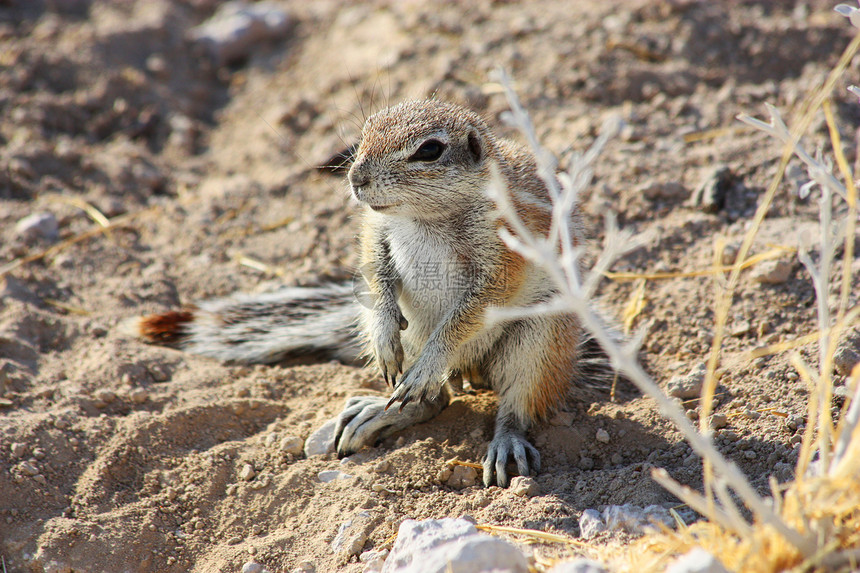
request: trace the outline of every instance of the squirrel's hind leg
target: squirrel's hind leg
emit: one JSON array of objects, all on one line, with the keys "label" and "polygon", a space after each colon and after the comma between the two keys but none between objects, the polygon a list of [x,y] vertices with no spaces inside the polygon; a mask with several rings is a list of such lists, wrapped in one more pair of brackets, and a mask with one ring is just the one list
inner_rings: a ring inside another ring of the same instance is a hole
[{"label": "squirrel's hind leg", "polygon": [[524,436],[533,422],[543,418],[564,403],[573,379],[580,330],[573,317],[557,315],[528,318],[510,324],[490,353],[486,366],[486,374],[493,388],[499,395],[499,410],[497,415],[494,435],[483,462],[483,479],[486,487],[495,483],[504,488],[509,484],[507,465],[510,461],[515,462],[519,475],[528,475],[531,470],[540,471],[540,454]]}]

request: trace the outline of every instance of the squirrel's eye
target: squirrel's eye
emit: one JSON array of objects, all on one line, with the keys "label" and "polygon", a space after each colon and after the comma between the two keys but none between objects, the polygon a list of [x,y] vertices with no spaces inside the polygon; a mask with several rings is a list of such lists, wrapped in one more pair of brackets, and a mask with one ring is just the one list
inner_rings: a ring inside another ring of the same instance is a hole
[{"label": "squirrel's eye", "polygon": [[414,161],[431,162],[438,160],[446,148],[445,144],[437,140],[431,139],[432,140],[425,141],[416,151],[413,155],[408,158],[410,162]]}]

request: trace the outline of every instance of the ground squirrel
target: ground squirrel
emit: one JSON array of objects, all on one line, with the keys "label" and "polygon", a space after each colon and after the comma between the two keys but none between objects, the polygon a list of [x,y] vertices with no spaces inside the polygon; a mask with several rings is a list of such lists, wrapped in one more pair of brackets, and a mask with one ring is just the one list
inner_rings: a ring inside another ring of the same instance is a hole
[{"label": "ground squirrel", "polygon": [[[513,461],[522,476],[540,468],[540,454],[524,437],[529,426],[563,404],[571,385],[585,378],[584,334],[573,315],[557,314],[490,324],[486,317],[489,307],[525,306],[550,300],[556,289],[543,271],[507,248],[497,233],[504,224],[486,192],[494,165],[509,187],[513,205],[533,233],[548,234],[551,206],[546,186],[537,174],[533,154],[511,142],[496,138],[480,116],[462,107],[437,101],[411,101],[380,111],[367,119],[348,177],[352,195],[363,207],[361,242],[361,274],[366,282],[364,296],[356,296],[353,284],[333,284],[310,288],[292,287],[267,295],[241,295],[200,303],[195,309],[146,317],[139,322],[139,334],[154,342],[174,342],[189,351],[222,359],[246,362],[274,362],[295,354],[327,352],[340,360],[372,359],[394,391],[390,397],[351,397],[337,420],[336,449],[341,457],[416,423],[430,419],[449,404],[453,383],[464,374],[482,380],[500,395],[494,435],[483,462],[484,484],[508,485],[507,463]],[[573,244],[582,243],[579,213],[572,220]]]}]

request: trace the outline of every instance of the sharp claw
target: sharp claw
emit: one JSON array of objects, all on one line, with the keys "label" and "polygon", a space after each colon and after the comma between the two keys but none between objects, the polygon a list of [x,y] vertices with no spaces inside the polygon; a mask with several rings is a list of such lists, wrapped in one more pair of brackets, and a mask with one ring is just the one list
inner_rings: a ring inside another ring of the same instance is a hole
[{"label": "sharp claw", "polygon": [[404,408],[408,403],[412,401],[412,400],[411,396],[406,396],[402,401],[398,411],[402,412]]},{"label": "sharp claw", "polygon": [[390,386],[390,384],[388,374],[387,367],[383,366],[383,377],[386,382],[386,384]]},{"label": "sharp claw", "polygon": [[386,412],[398,399],[396,395],[394,395],[389,401],[386,406],[385,408]]},{"label": "sharp claw", "polygon": [[401,315],[399,320],[399,324],[400,330],[405,330],[408,328],[408,324],[409,324],[407,320],[404,316]]},{"label": "sharp claw", "polygon": [[395,389],[397,386],[397,376],[396,374],[392,374],[391,378],[392,382],[392,385]]}]

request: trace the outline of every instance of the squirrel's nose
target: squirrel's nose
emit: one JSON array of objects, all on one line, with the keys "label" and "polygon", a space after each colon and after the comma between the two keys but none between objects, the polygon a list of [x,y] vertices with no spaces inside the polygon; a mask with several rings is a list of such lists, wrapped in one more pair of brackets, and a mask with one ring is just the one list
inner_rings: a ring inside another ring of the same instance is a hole
[{"label": "squirrel's nose", "polygon": [[366,174],[361,174],[353,172],[350,172],[348,176],[349,181],[350,185],[354,188],[359,188],[364,186],[370,183],[370,177]]}]

